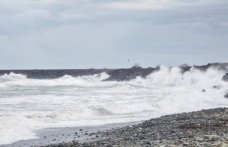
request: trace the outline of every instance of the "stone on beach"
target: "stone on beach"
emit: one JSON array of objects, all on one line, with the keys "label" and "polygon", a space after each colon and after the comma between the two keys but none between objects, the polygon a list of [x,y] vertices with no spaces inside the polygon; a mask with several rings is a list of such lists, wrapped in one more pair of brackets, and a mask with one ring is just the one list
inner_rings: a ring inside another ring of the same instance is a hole
[{"label": "stone on beach", "polygon": [[[96,138],[84,142],[66,143],[64,145],[64,147],[68,147],[69,145],[72,147],[84,147],[88,146],[99,147],[116,146],[114,147],[122,146],[129,147],[133,147],[166,146],[228,146],[228,108],[218,108],[216,109],[204,110],[196,112],[178,114],[163,116],[159,118],[146,121],[137,125],[129,126],[121,128],[112,129],[105,131],[99,131],[95,133]],[[49,147],[58,147],[58,145],[50,145]]]}]

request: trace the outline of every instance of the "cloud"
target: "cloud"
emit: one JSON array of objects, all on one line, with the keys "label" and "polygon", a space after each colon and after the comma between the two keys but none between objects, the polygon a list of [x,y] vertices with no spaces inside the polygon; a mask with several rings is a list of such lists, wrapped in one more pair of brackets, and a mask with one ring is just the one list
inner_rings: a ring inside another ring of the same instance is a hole
[{"label": "cloud", "polygon": [[[228,29],[227,26],[228,2],[224,0],[217,1],[213,0],[135,0],[0,0],[0,68],[65,68],[114,67],[124,67],[128,66],[125,61],[129,58],[134,62],[138,62],[142,65],[167,64],[171,63],[176,64],[182,64],[185,60],[195,62],[204,60],[205,62],[214,55],[213,59],[225,60],[228,53],[227,46]],[[204,54],[208,56],[204,58],[200,58]],[[183,60],[174,60],[178,58]]]},{"label": "cloud", "polygon": [[110,8],[118,10],[156,10],[174,8],[188,6],[195,6],[199,5],[212,4],[217,2],[217,0],[129,0],[125,1],[120,1],[114,2],[110,4]]}]

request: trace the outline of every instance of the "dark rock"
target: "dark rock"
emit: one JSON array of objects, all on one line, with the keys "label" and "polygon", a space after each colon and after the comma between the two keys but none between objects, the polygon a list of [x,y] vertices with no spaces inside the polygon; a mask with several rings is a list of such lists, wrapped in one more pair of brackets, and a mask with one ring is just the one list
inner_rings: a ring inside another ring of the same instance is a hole
[{"label": "dark rock", "polygon": [[211,68],[215,68],[219,70],[228,71],[228,63],[209,63],[206,65],[198,66],[194,65],[193,67],[196,69],[200,70],[201,71],[207,71],[207,69]]},{"label": "dark rock", "polygon": [[192,67],[186,64],[182,64],[184,65],[180,65],[179,68],[180,68],[182,73],[184,73],[190,70]]},{"label": "dark rock", "polygon": [[228,98],[228,93],[225,95],[223,96],[226,98]]},{"label": "dark rock", "polygon": [[151,145],[150,141],[148,141],[144,142],[148,145]]},{"label": "dark rock", "polygon": [[223,76],[222,80],[226,82],[228,82],[228,73],[227,73]]},{"label": "dark rock", "polygon": [[202,92],[206,92],[206,90],[204,89],[202,89]]},{"label": "dark rock", "polygon": [[78,142],[74,140],[71,142],[74,144],[78,144]]},{"label": "dark rock", "polygon": [[83,131],[83,129],[79,129],[79,131]]},{"label": "dark rock", "polygon": [[144,140],[146,138],[144,136],[140,136],[139,138],[140,140]]},{"label": "dark rock", "polygon": [[108,71],[107,74],[111,75],[110,76],[109,78],[104,81],[114,81],[112,80],[119,81],[128,81],[134,79],[138,76],[140,76],[144,78],[148,75],[152,73],[153,72],[157,71],[161,68],[159,67],[153,68],[149,67],[151,68],[143,68],[139,66],[133,66],[132,68],[128,69],[116,69]]},{"label": "dark rock", "polygon": [[95,134],[96,133],[90,133],[89,136],[91,136]]},{"label": "dark rock", "polygon": [[215,89],[220,89],[221,87],[216,85],[211,88]]}]

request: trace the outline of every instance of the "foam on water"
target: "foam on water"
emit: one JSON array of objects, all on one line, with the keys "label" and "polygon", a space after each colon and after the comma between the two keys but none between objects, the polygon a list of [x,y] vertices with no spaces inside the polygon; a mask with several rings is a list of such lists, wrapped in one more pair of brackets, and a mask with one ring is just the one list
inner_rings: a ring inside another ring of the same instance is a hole
[{"label": "foam on water", "polygon": [[[11,73],[7,75],[0,76],[0,144],[8,144],[23,139],[31,139],[36,137],[35,131],[45,128],[56,127],[88,126],[144,120],[168,114],[193,111],[203,109],[219,107],[228,107],[228,100],[223,97],[228,91],[228,83],[221,80],[224,72],[211,68],[204,72],[194,69],[184,73],[177,67],[169,68],[162,66],[160,70],[151,74],[145,79],[138,77],[137,79],[126,82],[106,81],[101,81],[109,77],[106,73],[90,76],[78,77],[66,76],[56,79],[29,79],[24,75]],[[207,92],[202,92],[203,88]]]}]

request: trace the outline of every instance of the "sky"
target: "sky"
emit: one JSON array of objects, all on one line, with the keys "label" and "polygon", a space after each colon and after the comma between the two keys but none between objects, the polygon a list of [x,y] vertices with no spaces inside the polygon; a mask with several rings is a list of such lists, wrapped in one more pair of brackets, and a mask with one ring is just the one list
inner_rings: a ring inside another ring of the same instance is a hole
[{"label": "sky", "polygon": [[137,63],[144,67],[160,65],[160,64],[170,66],[185,64],[195,64],[199,65],[211,62],[228,62],[228,0],[0,0],[0,69],[40,69],[105,68],[115,68],[130,67]]}]

